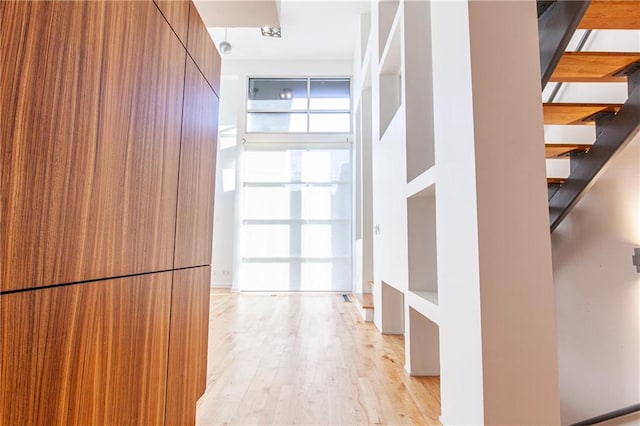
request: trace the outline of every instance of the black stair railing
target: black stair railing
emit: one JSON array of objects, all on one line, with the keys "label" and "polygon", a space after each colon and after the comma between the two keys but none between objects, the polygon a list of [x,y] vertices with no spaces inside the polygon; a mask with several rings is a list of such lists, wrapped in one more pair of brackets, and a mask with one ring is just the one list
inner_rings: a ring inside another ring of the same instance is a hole
[{"label": "black stair railing", "polygon": [[590,426],[614,419],[626,416],[640,411],[640,403],[633,405],[616,410],[594,417],[575,423],[569,426]]}]

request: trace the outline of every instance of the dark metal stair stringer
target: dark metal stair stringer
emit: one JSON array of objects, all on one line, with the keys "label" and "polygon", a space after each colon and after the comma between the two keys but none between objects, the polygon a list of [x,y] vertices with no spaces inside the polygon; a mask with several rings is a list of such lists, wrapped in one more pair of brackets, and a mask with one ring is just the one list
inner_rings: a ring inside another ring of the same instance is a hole
[{"label": "dark metal stair stringer", "polygon": [[628,75],[629,97],[617,114],[598,127],[598,135],[592,147],[577,163],[566,182],[555,192],[549,200],[549,205],[551,233],[555,230],[560,223],[588,190],[594,185],[596,181],[604,172],[610,163],[640,130],[640,69],[636,69],[633,73]]},{"label": "dark metal stair stringer", "polygon": [[584,15],[590,4],[590,0],[562,0],[554,2],[544,10],[538,19],[539,44],[540,52],[540,61],[542,81],[542,90],[545,87]]}]

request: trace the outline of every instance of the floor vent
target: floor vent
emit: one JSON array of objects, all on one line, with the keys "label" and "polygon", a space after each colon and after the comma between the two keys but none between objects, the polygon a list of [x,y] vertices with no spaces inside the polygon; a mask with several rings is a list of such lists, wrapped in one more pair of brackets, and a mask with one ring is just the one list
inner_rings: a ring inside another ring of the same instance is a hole
[{"label": "floor vent", "polygon": [[351,303],[351,299],[350,298],[347,294],[343,294],[342,296],[344,300],[344,303]]}]

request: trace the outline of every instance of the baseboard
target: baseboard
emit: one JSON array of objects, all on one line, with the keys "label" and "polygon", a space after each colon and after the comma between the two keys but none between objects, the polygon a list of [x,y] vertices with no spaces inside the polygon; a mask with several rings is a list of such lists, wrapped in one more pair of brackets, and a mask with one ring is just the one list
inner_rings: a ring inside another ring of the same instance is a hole
[{"label": "baseboard", "polygon": [[442,426],[447,426],[449,423],[446,422],[442,416],[439,416],[439,421]]},{"label": "baseboard", "polygon": [[212,282],[211,284],[211,288],[222,289],[229,289],[232,287],[231,283],[220,283]]},{"label": "baseboard", "polygon": [[406,364],[405,363],[404,368],[404,369],[406,373],[412,376],[421,377],[439,377],[440,375],[440,371],[434,371],[430,370],[426,371],[411,371],[408,369]]},{"label": "baseboard", "polygon": [[411,376],[434,377],[440,376],[440,372],[438,371],[414,371],[409,373]]}]

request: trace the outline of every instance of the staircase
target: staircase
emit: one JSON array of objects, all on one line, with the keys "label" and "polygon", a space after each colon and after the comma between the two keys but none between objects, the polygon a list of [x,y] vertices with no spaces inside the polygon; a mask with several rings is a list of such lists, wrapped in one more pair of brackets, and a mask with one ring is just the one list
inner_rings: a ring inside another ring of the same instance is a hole
[{"label": "staircase", "polygon": [[[564,158],[570,161],[570,172],[567,178],[548,178],[548,187],[550,222],[551,231],[555,230],[560,223],[605,170],[610,162],[640,130],[640,52],[604,52],[582,51],[592,32],[600,30],[640,30],[640,0],[543,1],[538,0],[542,84],[543,90],[549,81],[557,85],[543,104],[544,125],[582,125],[596,127],[594,144],[546,143],[546,158]],[[626,82],[628,89],[628,97],[624,103],[600,102],[596,99],[588,103],[568,103],[554,102],[560,85],[568,83],[611,83]],[[567,49],[576,30],[586,30],[576,48],[571,51]]]},{"label": "staircase", "polygon": [[364,292],[360,293],[352,293],[352,297],[359,312],[365,322],[373,322],[374,318],[374,300],[372,292],[373,281],[369,281],[368,287]]}]

